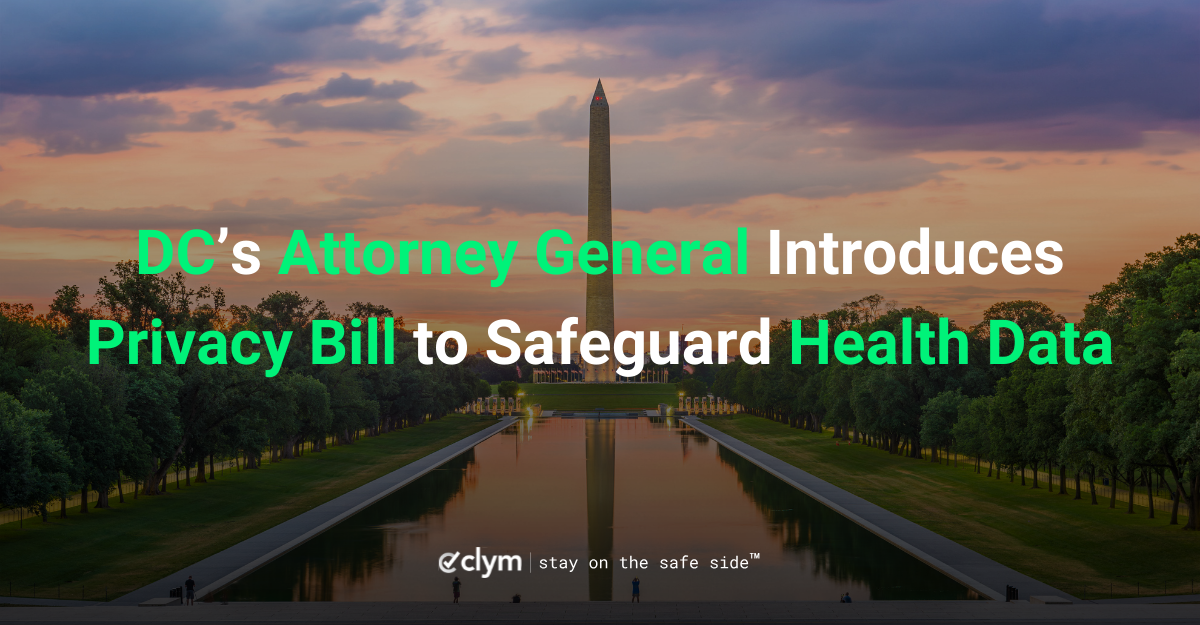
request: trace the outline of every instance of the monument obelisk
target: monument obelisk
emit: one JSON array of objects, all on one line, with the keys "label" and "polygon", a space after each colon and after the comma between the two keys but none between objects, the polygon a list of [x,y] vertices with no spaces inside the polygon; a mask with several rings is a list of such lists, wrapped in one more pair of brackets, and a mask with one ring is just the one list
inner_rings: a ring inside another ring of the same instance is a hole
[{"label": "monument obelisk", "polygon": [[[588,189],[588,240],[602,243],[606,249],[612,250],[612,218],[609,107],[601,83],[599,79],[590,106],[589,162]],[[610,346],[615,334],[613,285],[612,270],[587,277],[585,331],[597,330],[607,334]],[[615,367],[613,355],[609,353],[609,361],[602,365],[584,365],[585,380],[591,382],[615,382]]]}]

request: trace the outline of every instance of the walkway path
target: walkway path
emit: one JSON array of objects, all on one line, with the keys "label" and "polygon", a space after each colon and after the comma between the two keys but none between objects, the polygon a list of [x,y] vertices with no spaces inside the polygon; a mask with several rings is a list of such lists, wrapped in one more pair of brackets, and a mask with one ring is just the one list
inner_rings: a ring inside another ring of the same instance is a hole
[{"label": "walkway path", "polygon": [[946,538],[812,475],[790,464],[704,424],[695,417],[685,417],[683,421],[751,462],[903,550],[989,598],[1001,601],[1005,599],[1005,585],[1017,587],[1021,600],[1033,596],[1056,596],[1079,602],[1074,597],[983,556]]},{"label": "walkway path", "polygon": [[182,586],[187,577],[192,575],[199,585],[196,595],[198,601],[210,592],[214,592],[264,565],[409,483],[509,426],[516,418],[506,418],[497,424],[465,438],[353,490],[160,580],[110,602],[110,606],[134,606],[149,599],[167,597],[171,588]]}]

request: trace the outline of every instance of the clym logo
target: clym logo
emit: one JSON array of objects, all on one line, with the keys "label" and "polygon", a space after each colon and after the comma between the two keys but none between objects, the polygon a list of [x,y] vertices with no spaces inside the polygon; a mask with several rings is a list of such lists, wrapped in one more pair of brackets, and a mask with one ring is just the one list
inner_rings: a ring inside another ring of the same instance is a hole
[{"label": "clym logo", "polygon": [[440,571],[447,574],[456,572],[460,568],[465,572],[481,572],[481,578],[488,578],[492,573],[501,571],[518,572],[522,570],[522,557],[518,555],[500,555],[486,556],[481,553],[481,547],[476,547],[475,553],[466,555],[460,558],[461,552],[445,552],[438,558],[438,567]]}]

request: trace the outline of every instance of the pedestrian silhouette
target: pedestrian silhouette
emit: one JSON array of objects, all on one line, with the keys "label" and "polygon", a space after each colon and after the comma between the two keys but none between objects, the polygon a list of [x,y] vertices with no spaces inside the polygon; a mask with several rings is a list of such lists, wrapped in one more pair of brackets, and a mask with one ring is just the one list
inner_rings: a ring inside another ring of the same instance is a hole
[{"label": "pedestrian silhouette", "polygon": [[453,603],[459,603],[461,582],[457,576],[452,583],[453,595]]},{"label": "pedestrian silhouette", "polygon": [[640,580],[636,576],[632,582],[632,597],[631,602],[636,602],[640,603]]}]

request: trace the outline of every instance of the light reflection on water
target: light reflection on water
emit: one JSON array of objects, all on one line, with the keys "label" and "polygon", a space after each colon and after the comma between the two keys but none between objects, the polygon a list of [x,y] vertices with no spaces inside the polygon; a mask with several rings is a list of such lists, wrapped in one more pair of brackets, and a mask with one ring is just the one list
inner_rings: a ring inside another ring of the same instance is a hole
[{"label": "light reflection on water", "polygon": [[[525,419],[238,582],[228,590],[228,600],[335,601],[450,600],[450,582],[456,574],[462,581],[462,601],[505,601],[518,592],[524,601],[630,600],[631,579],[640,578],[642,600],[835,600],[846,591],[855,599],[966,599],[974,596],[964,587],[832,511],[673,418],[605,419]],[[451,575],[439,572],[436,559],[444,552],[474,553],[477,546],[485,555],[510,554],[523,556],[522,572],[494,572],[488,579],[460,570]],[[746,558],[748,570],[711,570],[711,559]],[[538,562],[552,557],[578,561],[574,572],[539,568]],[[680,559],[697,560],[698,569],[661,570],[661,559]],[[647,570],[621,569],[619,557],[648,559]],[[588,570],[588,559],[608,559],[609,569]]]}]

